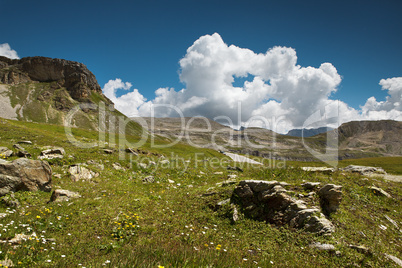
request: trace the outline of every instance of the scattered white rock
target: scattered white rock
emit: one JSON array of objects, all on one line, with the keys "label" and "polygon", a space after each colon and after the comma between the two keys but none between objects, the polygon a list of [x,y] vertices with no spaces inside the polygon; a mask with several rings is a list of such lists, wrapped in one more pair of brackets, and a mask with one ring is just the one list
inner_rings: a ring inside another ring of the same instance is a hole
[{"label": "scattered white rock", "polygon": [[6,147],[0,147],[0,152],[1,156],[6,157],[4,158],[8,158],[10,157],[14,154],[12,150],[11,150]]},{"label": "scattered white rock", "polygon": [[117,163],[113,163],[112,166],[115,170],[120,170],[125,171],[125,168],[122,167],[121,164],[116,162]]},{"label": "scattered white rock", "polygon": [[71,175],[71,179],[75,182],[82,180],[90,180],[98,176],[99,176],[99,174],[94,172],[83,166],[79,164],[75,164],[77,165],[71,165],[69,168],[69,172]]},{"label": "scattered white rock", "polygon": [[380,167],[361,166],[355,165],[349,165],[343,169],[344,171],[360,173],[361,175],[365,175],[368,176],[378,174],[386,174],[386,172]]},{"label": "scattered white rock", "polygon": [[388,216],[386,215],[385,214],[385,218],[398,229],[399,229],[399,227],[397,223],[392,219]]},{"label": "scattered white rock", "polygon": [[1,267],[14,267],[14,265],[13,261],[9,259],[6,257],[6,259],[2,260],[0,260]]},{"label": "scattered white rock", "polygon": [[148,177],[144,177],[142,180],[143,183],[154,183],[155,181],[155,180],[153,176],[146,176]]},{"label": "scattered white rock", "polygon": [[114,150],[110,149],[103,149],[103,152],[107,154],[113,154]]},{"label": "scattered white rock", "polygon": [[321,167],[302,167],[302,170],[306,171],[315,172],[326,172],[331,173],[335,171],[335,168]]},{"label": "scattered white rock", "polygon": [[26,140],[21,140],[23,141],[18,141],[19,144],[25,144],[32,145],[32,141]]},{"label": "scattered white rock", "polygon": [[146,167],[148,166],[144,163],[138,163],[138,166],[144,169],[148,168]]},{"label": "scattered white rock", "polygon": [[402,260],[392,255],[386,254],[384,254],[387,258],[393,261],[394,261],[394,263],[402,267]]},{"label": "scattered white rock", "polygon": [[333,245],[329,244],[321,244],[320,242],[316,242],[309,245],[312,248],[314,248],[318,250],[324,251],[335,252],[335,247]]},{"label": "scattered white rock", "polygon": [[373,193],[378,196],[384,196],[390,198],[392,198],[392,196],[388,193],[382,189],[378,187],[373,186],[369,187],[370,191],[371,189]]}]

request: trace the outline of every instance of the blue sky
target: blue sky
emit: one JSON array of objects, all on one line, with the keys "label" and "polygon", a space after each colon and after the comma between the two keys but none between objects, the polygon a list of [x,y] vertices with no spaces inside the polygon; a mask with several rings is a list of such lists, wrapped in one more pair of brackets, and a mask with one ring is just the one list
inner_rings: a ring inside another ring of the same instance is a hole
[{"label": "blue sky", "polygon": [[[275,46],[289,47],[295,49],[297,56],[297,66],[319,68],[322,63],[329,62],[334,66],[342,81],[336,85],[337,92],[331,91],[331,99],[338,99],[355,109],[359,109],[373,95],[377,101],[384,101],[388,91],[380,89],[379,80],[402,76],[402,0],[372,1],[215,1],[155,1],[50,1],[0,0],[3,26],[0,37],[0,44],[6,43],[22,57],[31,56],[43,56],[68,59],[84,63],[96,76],[102,88],[110,80],[119,78],[124,82],[130,82],[147,101],[155,99],[155,91],[160,88],[173,88],[177,91],[187,87],[180,80],[181,66],[178,62],[187,55],[187,49],[202,36],[218,33],[225,44],[251,50],[255,53],[264,53]],[[116,98],[127,91],[117,88]]]}]

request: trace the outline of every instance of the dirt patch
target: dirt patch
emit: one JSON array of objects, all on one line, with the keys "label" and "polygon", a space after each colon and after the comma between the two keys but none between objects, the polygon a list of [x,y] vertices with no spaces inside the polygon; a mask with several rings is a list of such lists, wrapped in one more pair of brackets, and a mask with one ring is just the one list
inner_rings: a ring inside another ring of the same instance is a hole
[{"label": "dirt patch", "polygon": [[11,102],[9,97],[8,94],[9,91],[8,86],[4,85],[0,85],[0,108],[1,106],[0,113],[0,117],[8,119],[12,119],[16,121],[17,117],[16,109],[11,106]]}]

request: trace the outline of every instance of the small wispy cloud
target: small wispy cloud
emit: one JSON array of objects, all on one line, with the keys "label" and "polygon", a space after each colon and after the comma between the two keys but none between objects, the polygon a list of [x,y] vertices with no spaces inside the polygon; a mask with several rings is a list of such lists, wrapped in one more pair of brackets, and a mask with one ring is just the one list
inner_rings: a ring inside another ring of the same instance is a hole
[{"label": "small wispy cloud", "polygon": [[19,59],[19,57],[16,51],[12,49],[8,43],[2,43],[4,44],[0,44],[0,56],[4,56],[9,58],[12,59]]}]

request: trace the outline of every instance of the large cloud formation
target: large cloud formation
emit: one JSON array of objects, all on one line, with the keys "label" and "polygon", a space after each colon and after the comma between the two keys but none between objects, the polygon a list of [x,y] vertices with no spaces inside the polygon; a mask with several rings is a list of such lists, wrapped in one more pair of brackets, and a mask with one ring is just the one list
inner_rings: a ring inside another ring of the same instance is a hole
[{"label": "large cloud formation", "polygon": [[[402,106],[401,102],[402,84],[402,78],[392,78],[379,81],[383,90],[387,90],[389,94],[385,101],[378,102],[374,97],[369,98],[364,106],[359,110],[351,108],[344,102],[330,99],[331,94],[335,92],[341,81],[341,77],[334,66],[330,63],[323,63],[319,68],[309,67],[302,67],[297,64],[296,52],[293,48],[283,47],[273,47],[263,54],[258,54],[248,49],[225,44],[220,35],[216,34],[202,36],[188,49],[186,54],[180,61],[180,80],[187,86],[179,91],[169,88],[161,88],[155,91],[156,98],[147,102],[137,89],[119,97],[114,94],[118,88],[129,90],[132,84],[124,83],[119,79],[109,81],[104,88],[104,93],[116,103],[116,108],[129,116],[139,116],[174,117],[183,114],[187,116],[203,116],[213,119],[219,119],[224,123],[237,127],[241,125],[266,127],[281,133],[297,127],[309,127],[305,124],[310,116],[318,112],[321,119],[315,122],[314,127],[330,124],[336,126],[344,122],[355,120],[366,120],[389,119],[402,120]],[[331,117],[336,117],[335,121],[325,121]],[[240,85],[235,81],[243,81]]]},{"label": "large cloud formation", "polygon": [[19,59],[19,57],[16,51],[12,49],[8,43],[2,43],[4,44],[0,44],[0,56],[4,56],[9,58],[12,59]]}]

